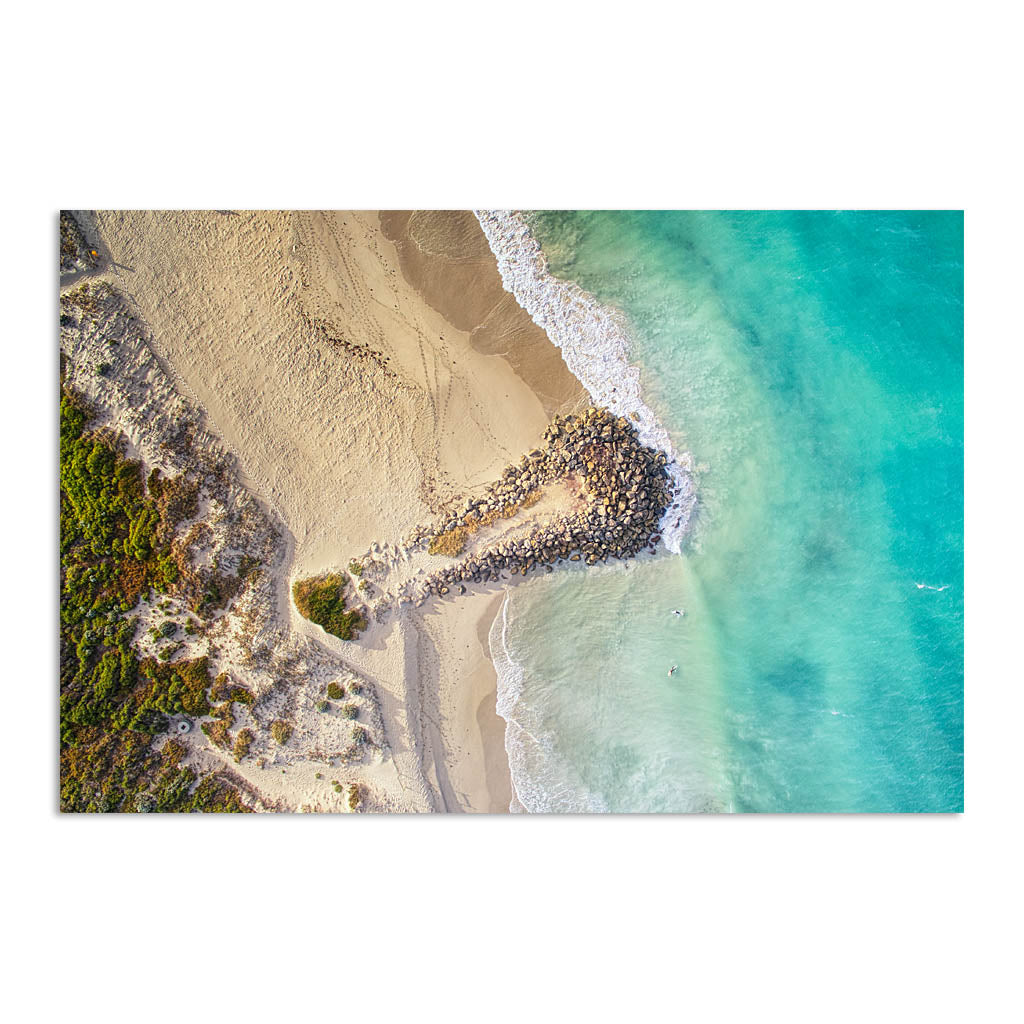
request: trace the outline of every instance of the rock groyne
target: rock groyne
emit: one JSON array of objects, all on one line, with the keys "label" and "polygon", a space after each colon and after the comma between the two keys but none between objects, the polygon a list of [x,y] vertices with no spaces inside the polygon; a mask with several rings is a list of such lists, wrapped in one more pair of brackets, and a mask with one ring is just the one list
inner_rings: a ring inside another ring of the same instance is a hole
[{"label": "rock groyne", "polygon": [[580,509],[552,524],[534,526],[524,537],[487,547],[419,582],[402,600],[420,604],[434,596],[445,596],[466,583],[479,584],[543,569],[549,572],[558,561],[583,562],[589,565],[612,558],[627,559],[648,548],[652,553],[660,539],[658,523],[673,498],[665,453],[644,446],[633,423],[602,408],[591,407],[579,416],[556,417],[543,434],[545,444],[523,456],[517,465],[507,466],[499,480],[447,512],[435,527],[416,531],[413,543],[426,544],[433,553],[460,555],[469,535],[499,519],[510,519],[534,499],[545,485],[565,480],[579,497]]}]

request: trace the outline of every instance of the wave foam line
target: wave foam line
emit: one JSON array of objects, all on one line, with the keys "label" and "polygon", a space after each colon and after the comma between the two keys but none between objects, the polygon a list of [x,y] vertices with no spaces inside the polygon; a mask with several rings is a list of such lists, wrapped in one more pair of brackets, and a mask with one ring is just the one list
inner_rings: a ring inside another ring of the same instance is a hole
[{"label": "wave foam line", "polygon": [[530,730],[531,721],[534,717],[522,703],[525,674],[524,668],[513,656],[508,642],[509,612],[512,595],[507,593],[500,612],[495,618],[488,635],[489,650],[497,677],[497,713],[506,721],[505,744],[514,795],[509,810],[531,813],[596,813],[610,810],[603,800],[588,793],[574,769],[555,753],[549,741]]},{"label": "wave foam line", "polygon": [[590,394],[595,403],[606,406],[617,415],[632,419],[635,412],[637,429],[643,444],[666,453],[668,471],[673,484],[673,498],[659,524],[666,549],[678,554],[695,503],[691,455],[677,453],[668,434],[641,397],[639,369],[628,362],[630,339],[624,314],[603,304],[575,283],[554,277],[548,270],[548,261],[521,212],[476,210],[475,215],[495,256],[503,284],[561,351],[565,363]]}]

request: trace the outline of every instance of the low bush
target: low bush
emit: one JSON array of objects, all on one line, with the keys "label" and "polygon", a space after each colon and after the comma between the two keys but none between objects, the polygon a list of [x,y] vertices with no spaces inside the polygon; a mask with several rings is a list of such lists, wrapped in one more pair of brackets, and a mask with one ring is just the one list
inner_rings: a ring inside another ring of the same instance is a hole
[{"label": "low bush", "polygon": [[[140,464],[121,456],[116,435],[88,433],[89,411],[82,400],[63,387],[60,402],[60,809],[65,812],[247,810],[224,779],[199,776],[193,769],[179,767],[186,747],[171,739],[158,754],[152,748],[153,737],[165,731],[172,715],[204,716],[211,710],[205,694],[210,685],[205,659],[167,663],[178,646],[172,643],[157,657],[140,661],[132,646],[138,620],[126,616],[144,594],[167,592],[172,584],[162,566],[179,521],[160,509],[152,496],[147,497]],[[86,290],[61,298],[62,306],[92,302],[92,293]],[[163,639],[177,629],[172,622],[154,628],[153,640]]]},{"label": "low bush", "polygon": [[292,726],[284,720],[278,719],[271,724],[271,734],[276,742],[281,745],[285,745],[293,733]]},{"label": "low bush", "polygon": [[450,530],[439,534],[431,538],[428,548],[429,554],[439,554],[451,557],[455,557],[463,552],[469,533],[465,527],[457,526]]},{"label": "low bush", "polygon": [[339,574],[329,574],[297,581],[293,586],[293,598],[300,613],[310,621],[320,626],[326,631],[344,640],[354,639],[367,625],[366,620],[358,610],[347,610],[344,596],[345,578]]},{"label": "low bush", "polygon": [[230,700],[212,709],[213,722],[203,723],[202,730],[213,743],[222,749],[227,750],[231,748],[231,740],[229,731],[234,722],[232,709]]},{"label": "low bush", "polygon": [[240,763],[247,756],[250,751],[254,736],[251,730],[247,728],[243,728],[236,737],[233,752],[235,762]]},{"label": "low bush", "polygon": [[327,697],[332,700],[338,700],[343,698],[345,692],[342,686],[336,682],[332,682],[328,684],[327,691]]}]

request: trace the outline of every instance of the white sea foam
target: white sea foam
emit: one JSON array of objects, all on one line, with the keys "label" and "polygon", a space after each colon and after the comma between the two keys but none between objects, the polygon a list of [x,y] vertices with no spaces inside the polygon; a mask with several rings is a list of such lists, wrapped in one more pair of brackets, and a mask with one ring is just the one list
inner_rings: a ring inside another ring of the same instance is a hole
[{"label": "white sea foam", "polygon": [[[547,259],[521,213],[505,211],[474,211],[495,258],[504,286],[561,351],[565,363],[589,393],[594,402],[634,421],[644,444],[667,453],[667,469],[673,485],[673,499],[658,525],[666,548],[678,554],[694,503],[691,456],[677,453],[668,434],[640,395],[640,370],[629,362],[630,337],[625,316],[618,310],[605,306],[575,283],[556,278],[549,272]],[[497,712],[506,722],[505,745],[517,803],[530,812],[590,812],[608,810],[601,798],[588,793],[572,767],[556,756],[543,736],[536,735],[541,723],[523,702],[524,669],[514,658],[508,644],[510,599],[508,595],[489,633],[489,647],[498,678]]]},{"label": "white sea foam", "polygon": [[506,722],[505,745],[515,797],[509,808],[513,811],[522,809],[532,813],[590,813],[608,811],[607,806],[598,798],[588,794],[572,768],[554,754],[547,739],[530,730],[534,717],[521,702],[525,674],[523,668],[513,656],[508,643],[509,611],[512,596],[509,592],[489,632],[489,648],[498,679],[496,711]]},{"label": "white sea foam", "polygon": [[666,452],[668,460],[667,468],[674,487],[673,498],[659,525],[666,549],[678,554],[695,501],[690,454],[677,454],[669,436],[640,395],[640,371],[628,361],[630,338],[626,319],[620,311],[603,305],[577,284],[554,277],[548,270],[548,261],[522,214],[515,211],[474,211],[496,260],[503,284],[561,351],[563,359],[597,404],[608,407],[617,415],[635,419],[640,439],[650,447]]}]

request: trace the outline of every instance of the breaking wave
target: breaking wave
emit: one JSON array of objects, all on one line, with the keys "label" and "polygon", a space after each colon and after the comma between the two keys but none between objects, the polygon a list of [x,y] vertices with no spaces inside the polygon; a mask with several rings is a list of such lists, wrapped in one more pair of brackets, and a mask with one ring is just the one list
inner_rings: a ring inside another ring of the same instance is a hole
[{"label": "breaking wave", "polygon": [[677,453],[669,436],[641,397],[640,370],[628,362],[630,339],[626,319],[620,311],[604,305],[574,282],[562,280],[549,273],[548,261],[522,214],[515,211],[474,211],[497,262],[503,284],[560,350],[565,362],[596,403],[608,407],[614,414],[635,420],[642,443],[665,452],[668,459],[667,468],[673,484],[673,499],[659,522],[662,540],[668,550],[678,554],[695,501],[690,455]]}]

